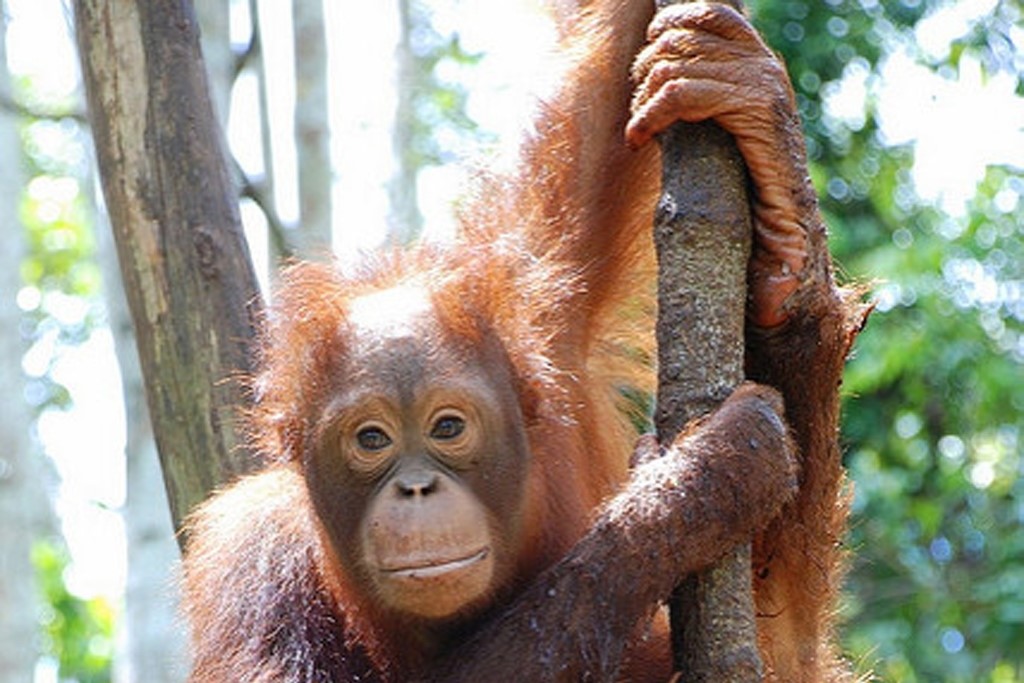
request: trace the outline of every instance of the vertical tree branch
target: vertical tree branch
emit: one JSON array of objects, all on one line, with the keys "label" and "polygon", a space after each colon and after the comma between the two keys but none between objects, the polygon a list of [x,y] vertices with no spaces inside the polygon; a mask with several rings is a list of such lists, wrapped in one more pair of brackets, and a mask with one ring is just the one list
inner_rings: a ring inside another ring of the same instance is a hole
[{"label": "vertical tree branch", "polygon": [[101,176],[136,334],[149,405],[175,526],[179,529],[183,516],[214,487],[258,464],[239,439],[234,410],[248,401],[242,386],[232,378],[251,372],[250,344],[255,330],[254,317],[261,302],[238,214],[235,189],[226,165],[221,137],[211,105],[191,2],[78,0],[75,4],[76,30]]},{"label": "vertical tree branch", "polygon": [[323,0],[295,0],[292,4],[294,33],[295,77],[296,98],[294,117],[298,171],[299,204],[300,220],[295,241],[305,255],[329,250],[332,242],[332,216],[331,197],[333,177],[329,145],[327,47]]},{"label": "vertical tree branch", "polygon": [[389,208],[388,223],[388,236],[390,241],[397,244],[409,243],[422,232],[423,217],[420,211],[417,181],[421,164],[416,161],[415,142],[417,135],[417,114],[415,89],[419,86],[420,74],[412,43],[415,29],[415,0],[400,0],[397,4],[400,24],[399,41],[395,48],[396,77],[398,89],[392,136],[392,144],[395,167],[393,174],[388,183]]},{"label": "vertical tree branch", "polygon": [[[670,443],[687,422],[711,412],[743,379],[746,278],[752,232],[745,165],[731,137],[714,123],[676,124],[661,137],[663,165],[662,189],[655,220],[655,240],[659,270],[657,331],[659,376],[655,421],[659,442]],[[750,544],[746,544],[729,553],[716,567],[687,579],[676,590],[670,604],[675,665],[688,682],[714,681],[719,682],[760,681],[762,669],[757,647],[750,565]],[[672,0],[656,0],[658,8],[670,4]]]},{"label": "vertical tree branch", "polygon": [[264,27],[259,8],[267,6],[255,0],[249,0],[248,4],[252,35],[247,57],[247,65],[256,79],[259,105],[258,114],[263,175],[258,181],[248,178],[242,170],[243,195],[253,200],[264,214],[270,232],[269,255],[270,263],[278,263],[291,256],[293,248],[288,237],[288,228],[280,221],[275,190],[277,169],[275,161],[274,134],[271,128],[271,100],[269,86],[268,63],[265,50]]}]

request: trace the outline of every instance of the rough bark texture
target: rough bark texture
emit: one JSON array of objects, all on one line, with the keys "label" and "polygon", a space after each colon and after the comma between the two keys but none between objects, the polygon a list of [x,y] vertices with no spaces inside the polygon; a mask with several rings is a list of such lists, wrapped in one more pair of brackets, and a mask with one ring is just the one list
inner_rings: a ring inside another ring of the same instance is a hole
[{"label": "rough bark texture", "polygon": [[660,443],[670,443],[689,421],[712,412],[743,379],[746,276],[752,235],[743,161],[727,133],[712,124],[677,124],[661,139],[663,163],[662,191],[655,217],[655,244],[658,254],[659,279],[657,337],[659,350],[659,383],[655,419]]},{"label": "rough bark texture", "polygon": [[[744,318],[752,228],[744,162],[729,135],[713,123],[689,124],[679,123],[662,136],[663,188],[655,221],[655,240],[659,269],[657,333],[659,372],[655,421],[659,442],[669,443],[688,421],[707,415],[744,379]],[[734,549],[716,565],[703,573],[687,577],[674,593],[670,603],[674,663],[688,681],[760,681],[763,672],[758,651],[751,572],[751,549],[748,543]],[[671,3],[659,0],[658,8]],[[731,2],[739,10],[743,4]]]},{"label": "rough bark texture", "polygon": [[[707,415],[743,380],[746,273],[750,250],[751,228],[744,164],[729,135],[713,124],[677,124],[662,139],[664,165],[663,192],[656,217],[655,240],[659,265],[658,326],[659,381],[655,419],[659,442],[668,444],[688,421]],[[747,543],[731,551],[716,567],[687,578],[678,588],[670,602],[675,665],[689,681],[758,681],[762,672],[757,647],[750,565],[750,547]]]},{"label": "rough bark texture", "polygon": [[96,0],[76,2],[76,30],[98,159],[147,388],[147,397],[176,529],[187,511],[220,483],[257,465],[236,434],[235,407],[245,405],[247,397],[234,377],[250,373],[250,343],[260,299],[238,216],[235,191],[228,174],[208,90],[191,4],[145,0],[112,3]]},{"label": "rough bark texture", "polygon": [[186,679],[188,668],[188,654],[184,635],[177,617],[177,591],[172,589],[179,552],[176,544],[151,424],[146,406],[145,388],[132,330],[132,324],[117,265],[112,235],[106,229],[107,225],[100,225],[98,243],[106,290],[106,303],[121,379],[125,408],[125,435],[126,499],[122,514],[124,520],[128,554],[127,579],[124,601],[126,655],[119,664],[124,682],[179,683]]}]

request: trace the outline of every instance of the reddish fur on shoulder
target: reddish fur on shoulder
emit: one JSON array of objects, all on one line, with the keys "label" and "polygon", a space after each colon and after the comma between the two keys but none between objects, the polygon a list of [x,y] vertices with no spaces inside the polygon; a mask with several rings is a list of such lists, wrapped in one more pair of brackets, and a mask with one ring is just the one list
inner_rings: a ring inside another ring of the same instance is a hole
[{"label": "reddish fur on shoulder", "polygon": [[183,567],[183,604],[193,632],[203,637],[193,639],[193,681],[236,681],[240,683],[273,683],[322,680],[323,671],[339,672],[336,681],[374,680],[369,658],[363,649],[346,644],[343,613],[324,588],[323,561],[302,476],[289,465],[277,465],[240,481],[203,505],[190,518],[188,555]]}]

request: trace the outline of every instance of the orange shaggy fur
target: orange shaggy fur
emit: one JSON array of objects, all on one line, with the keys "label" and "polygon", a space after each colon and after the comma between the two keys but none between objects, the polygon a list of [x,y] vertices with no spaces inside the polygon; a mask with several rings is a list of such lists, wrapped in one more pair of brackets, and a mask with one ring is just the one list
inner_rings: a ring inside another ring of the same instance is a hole
[{"label": "orange shaggy fur", "polygon": [[[185,603],[194,633],[194,683],[230,681],[402,681],[411,666],[429,668],[420,658],[402,662],[403,635],[376,627],[374,607],[365,600],[346,601],[350,588],[338,585],[303,478],[303,460],[314,446],[316,417],[330,399],[336,373],[353,339],[347,323],[353,301],[370,293],[405,284],[428,292],[449,344],[472,346],[486,337],[501,340],[509,359],[532,457],[523,515],[532,541],[529,553],[517,559],[517,591],[560,560],[588,532],[603,502],[626,485],[636,435],[622,415],[622,387],[650,388],[652,246],[648,234],[657,195],[658,154],[655,145],[633,150],[623,141],[633,92],[629,67],[643,45],[653,3],[598,0],[564,11],[562,33],[568,65],[565,85],[542,107],[523,149],[519,172],[511,178],[481,178],[475,193],[461,210],[461,237],[457,244],[424,246],[378,256],[359,266],[297,264],[286,270],[266,323],[260,373],[252,384],[257,401],[249,419],[251,435],[272,464],[220,493],[193,515],[185,569]],[[798,453],[800,488],[779,515],[759,521],[754,550],[759,636],[769,681],[847,681],[848,675],[832,644],[832,611],[840,580],[847,497],[836,436],[838,387],[843,362],[865,312],[833,283],[822,221],[812,197],[798,221],[807,229],[807,268],[787,306],[790,321],[776,329],[748,331],[748,377],[781,392]],[[656,680],[665,674],[660,663],[645,668],[645,649],[626,655],[636,666],[623,674],[630,680]],[[618,571],[645,572],[642,559]],[[496,671],[492,680],[510,680],[515,671]]]}]

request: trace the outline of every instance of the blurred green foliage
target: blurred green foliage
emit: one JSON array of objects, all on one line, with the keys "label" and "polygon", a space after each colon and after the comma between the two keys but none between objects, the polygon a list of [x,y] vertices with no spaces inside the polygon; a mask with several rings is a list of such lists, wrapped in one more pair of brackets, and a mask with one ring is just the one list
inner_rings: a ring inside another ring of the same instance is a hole
[{"label": "blurred green foliage", "polygon": [[[32,349],[28,355],[26,397],[36,411],[71,406],[67,391],[50,373],[63,348],[83,343],[102,320],[102,305],[100,297],[101,273],[96,259],[92,214],[94,208],[82,183],[89,177],[89,152],[83,124],[74,117],[57,115],[50,118],[26,118],[21,126],[23,161],[28,179],[19,209],[20,222],[25,232],[27,253],[20,269],[24,286],[17,300],[24,312],[21,334],[28,339]],[[43,111],[50,110],[39,105],[40,98],[30,79],[18,78],[14,92],[19,100]]]},{"label": "blurred green foliage", "polygon": [[[984,75],[1011,74],[1022,93],[1022,5],[1019,0],[987,3],[940,56],[923,50],[914,29],[923,18],[955,7],[947,2],[852,0],[762,0],[751,3],[755,22],[789,66],[807,133],[812,170],[832,232],[832,247],[837,264],[853,281],[870,283],[878,304],[846,373],[843,434],[849,467],[856,484],[851,535],[852,566],[844,611],[844,645],[859,667],[889,681],[1024,682],[1024,362],[1024,167],[990,167],[962,216],[945,214],[918,196],[913,181],[914,147],[889,144],[880,123],[875,89],[888,56],[900,50],[945,79],[956,81],[965,56],[982,65]],[[828,111],[827,100],[853,79],[866,84],[862,111],[841,118]],[[949,135],[972,135],[967,129]]]},{"label": "blurred green foliage", "polygon": [[435,26],[430,3],[423,0],[408,0],[409,22],[409,48],[412,57],[411,70],[406,83],[412,103],[411,112],[413,129],[408,148],[401,151],[409,157],[410,165],[416,169],[453,162],[458,158],[455,141],[464,136],[477,141],[487,139],[474,120],[467,115],[466,110],[469,93],[459,78],[461,72],[478,64],[483,55],[469,52],[465,49],[457,32],[443,32]]},{"label": "blurred green foliage", "polygon": [[33,549],[33,562],[36,568],[38,583],[44,595],[44,613],[41,620],[45,636],[45,654],[57,663],[59,680],[81,683],[106,683],[110,682],[115,640],[115,625],[118,615],[108,601],[98,598],[82,599],[69,592],[64,579],[64,573],[69,563],[67,552],[62,545],[40,540]]},{"label": "blurred green foliage", "polygon": [[[65,350],[84,342],[104,322],[101,295],[101,273],[96,258],[93,212],[96,206],[89,200],[88,181],[91,163],[84,121],[71,113],[76,102],[75,93],[43,92],[30,77],[14,78],[13,98],[28,110],[47,114],[39,117],[23,116],[19,124],[23,171],[27,180],[19,201],[19,228],[24,231],[26,253],[21,265],[22,287],[16,297],[23,314],[18,332],[28,341],[29,350],[21,362],[27,376],[24,394],[37,415],[47,410],[70,408],[72,403],[69,392],[52,374]],[[31,549],[37,587],[41,593],[39,623],[43,637],[43,660],[60,682],[107,683],[112,680],[116,622],[120,616],[109,601],[99,598],[83,599],[70,591],[64,577],[71,560],[61,537],[41,537]]]}]

